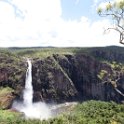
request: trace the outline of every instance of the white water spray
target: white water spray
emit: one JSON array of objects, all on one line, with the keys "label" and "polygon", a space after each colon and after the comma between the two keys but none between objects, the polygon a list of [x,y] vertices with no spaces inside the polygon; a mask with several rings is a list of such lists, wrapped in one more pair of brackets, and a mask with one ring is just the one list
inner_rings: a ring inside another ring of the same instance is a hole
[{"label": "white water spray", "polygon": [[48,107],[45,103],[39,102],[33,103],[33,93],[32,78],[32,65],[30,60],[28,58],[27,62],[28,64],[28,68],[26,74],[25,88],[23,94],[23,100],[24,98],[23,102],[21,102],[15,101],[13,104],[12,108],[13,108],[19,111],[24,113],[26,118],[37,119],[49,119],[47,118],[51,117],[51,113],[49,108]]},{"label": "white water spray", "polygon": [[66,103],[58,105],[49,105],[49,106],[42,102],[39,102],[33,103],[33,94],[32,77],[32,67],[31,60],[27,59],[28,67],[26,74],[25,88],[23,94],[23,102],[16,101],[13,103],[12,108],[18,110],[19,112],[23,112],[25,116],[25,118],[30,119],[28,118],[33,119],[41,119],[39,120],[47,119],[51,117],[55,117],[56,116],[60,113],[62,112],[60,111],[64,110],[63,108],[65,107],[65,110],[68,110],[66,109],[74,103]]},{"label": "white water spray", "polygon": [[24,104],[27,106],[33,105],[32,104],[33,97],[33,93],[32,80],[32,65],[30,60],[29,59],[27,60],[28,64],[28,68],[26,74],[26,79],[24,92],[23,96],[24,100]]}]

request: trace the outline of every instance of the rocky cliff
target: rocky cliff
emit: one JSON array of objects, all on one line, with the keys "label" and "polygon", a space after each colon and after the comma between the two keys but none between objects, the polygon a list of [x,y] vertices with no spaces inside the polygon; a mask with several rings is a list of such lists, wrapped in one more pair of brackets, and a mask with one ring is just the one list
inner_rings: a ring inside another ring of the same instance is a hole
[{"label": "rocky cliff", "polygon": [[[106,70],[110,73],[112,71],[110,66],[107,64],[99,61],[95,59],[95,58],[85,54],[81,53],[82,54],[72,55],[60,55],[56,54],[50,57],[48,57],[42,60],[35,61],[33,64],[33,80],[34,90],[38,94],[33,99],[38,100],[42,99],[46,101],[50,101],[54,100],[60,102],[64,101],[81,100],[88,100],[92,99],[109,101],[112,100],[118,102],[119,102],[123,99],[121,95],[116,92],[112,84],[110,83],[102,83],[102,82],[98,77],[98,75],[102,69]],[[123,80],[122,82],[121,86],[123,86]],[[123,76],[122,76],[120,80],[122,80]]]},{"label": "rocky cliff", "polygon": [[24,87],[25,81],[25,76],[26,66],[24,62],[23,60],[22,62],[22,58],[19,57],[14,55],[9,52],[4,51],[0,51],[0,108],[6,108],[10,107],[13,100],[14,99],[18,97],[20,98],[20,95],[19,95],[22,91]]},{"label": "rocky cliff", "polygon": [[[114,87],[113,84],[108,82],[104,83],[102,81],[99,77],[98,75],[100,74],[101,70],[105,70],[108,74],[108,75],[113,74],[113,70],[111,65],[107,63],[114,61],[117,61],[117,66],[121,61],[121,64],[124,60],[124,56],[121,52],[117,53],[115,50],[112,52],[103,49],[99,49],[95,48],[96,49],[91,49],[87,50],[88,52],[81,51],[74,54],[57,54],[55,53],[43,58],[39,57],[35,58],[32,58],[32,62],[33,66],[32,70],[33,82],[32,80],[34,91],[34,101],[38,101],[55,102],[59,102],[79,100],[88,100],[93,99],[98,100],[111,101],[121,102],[124,100],[124,96],[117,92]],[[20,56],[8,53],[2,53],[1,51],[0,62],[1,60],[0,69],[0,87],[4,89],[4,88],[8,87],[12,89],[8,92],[4,93],[5,94],[0,93],[0,97],[3,99],[0,99],[0,105],[4,108],[6,108],[10,106],[14,98],[22,100],[22,92],[24,88],[26,68],[26,64],[24,59]],[[124,92],[124,74],[122,73],[116,85],[118,86],[116,86],[123,94]],[[2,105],[7,102],[10,103],[3,107]],[[120,60],[117,58],[121,57],[121,59]],[[106,76],[106,78],[110,78],[108,77]],[[116,80],[116,75],[115,78]]]}]

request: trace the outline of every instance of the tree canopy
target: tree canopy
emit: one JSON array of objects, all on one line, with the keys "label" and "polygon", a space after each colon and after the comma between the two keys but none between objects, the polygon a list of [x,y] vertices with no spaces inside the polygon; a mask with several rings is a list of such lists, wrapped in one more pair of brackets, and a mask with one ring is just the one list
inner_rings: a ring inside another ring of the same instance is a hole
[{"label": "tree canopy", "polygon": [[108,31],[106,30],[111,30],[111,29],[116,31],[118,32],[120,36],[119,38],[119,42],[124,45],[124,0],[114,0],[109,2],[103,3],[101,3],[98,8],[97,10],[98,14],[102,17],[111,17],[111,19],[112,19],[114,23],[112,27],[107,27],[109,28],[105,30]]}]

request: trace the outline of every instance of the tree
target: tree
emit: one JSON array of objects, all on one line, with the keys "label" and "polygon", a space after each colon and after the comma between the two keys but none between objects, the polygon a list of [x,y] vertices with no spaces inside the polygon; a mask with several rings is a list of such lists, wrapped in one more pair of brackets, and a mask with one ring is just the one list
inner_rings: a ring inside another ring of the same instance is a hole
[{"label": "tree", "polygon": [[116,31],[118,32],[120,36],[119,38],[119,42],[124,45],[124,0],[113,0],[115,1],[108,2],[103,4],[102,2],[102,5],[100,4],[97,10],[98,14],[103,17],[109,17],[113,20],[114,24],[113,26],[106,29],[105,31],[110,30],[111,30],[111,29]]},{"label": "tree", "polygon": [[124,74],[124,65],[120,63],[113,62],[111,63],[105,63],[109,65],[111,69],[109,70],[105,70],[105,69],[100,71],[98,75],[97,75],[100,80],[101,80],[103,84],[106,83],[110,83],[112,85],[116,92],[117,92],[122,96],[124,97],[124,93],[121,92],[118,87],[119,87],[118,84],[119,86],[119,81],[123,78]]}]

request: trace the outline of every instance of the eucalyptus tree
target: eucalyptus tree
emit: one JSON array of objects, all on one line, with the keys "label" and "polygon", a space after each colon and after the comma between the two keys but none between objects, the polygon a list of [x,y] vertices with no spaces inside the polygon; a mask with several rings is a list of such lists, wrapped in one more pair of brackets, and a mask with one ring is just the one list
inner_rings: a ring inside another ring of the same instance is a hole
[{"label": "eucalyptus tree", "polygon": [[[100,15],[98,16],[105,17],[110,17],[108,18],[112,20],[110,21],[114,23],[113,24],[112,26],[107,28],[106,30],[105,28],[105,31],[114,30],[119,33],[119,43],[124,45],[124,0],[113,0],[108,2],[102,3],[98,6],[97,13]],[[98,76],[101,79],[103,83],[111,83],[113,87],[120,95],[124,97],[124,93],[118,89],[119,80],[124,76],[124,65],[114,64],[114,69],[113,66],[110,64],[112,73],[105,71],[107,70],[102,70]],[[101,75],[102,73],[102,77]]]},{"label": "eucalyptus tree", "polygon": [[112,0],[114,1],[110,1],[105,3],[101,3],[98,8],[97,10],[98,14],[102,17],[110,17],[111,21],[112,23],[113,21],[113,25],[112,27],[108,27],[105,31],[110,30],[111,30],[111,29],[116,31],[118,32],[120,37],[119,38],[119,42],[124,45],[124,0]]}]

